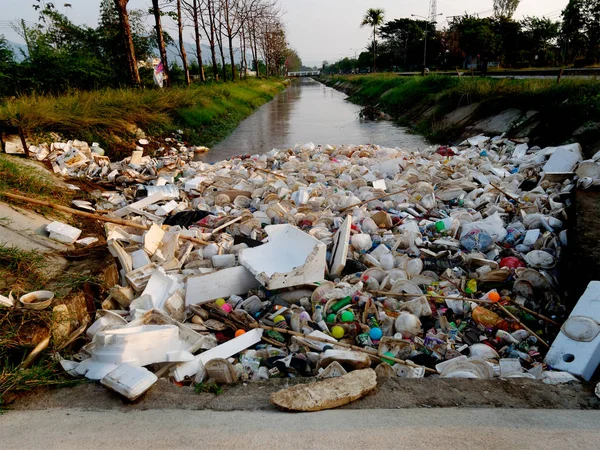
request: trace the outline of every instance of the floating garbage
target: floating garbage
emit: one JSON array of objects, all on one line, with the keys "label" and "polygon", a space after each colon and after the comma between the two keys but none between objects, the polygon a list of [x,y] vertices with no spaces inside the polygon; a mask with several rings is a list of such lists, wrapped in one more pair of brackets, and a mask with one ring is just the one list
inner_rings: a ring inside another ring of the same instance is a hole
[{"label": "floating garbage", "polygon": [[[274,378],[320,375],[321,382],[294,387],[273,395],[272,402],[283,409],[309,411],[339,406],[360,397],[376,387],[375,375],[416,378],[430,375],[452,378],[533,378],[549,383],[573,381],[568,377],[544,368],[544,364],[588,380],[597,366],[598,316],[577,309],[560,329],[568,314],[557,277],[566,242],[567,211],[573,189],[600,184],[599,157],[583,162],[579,144],[543,149],[500,137],[474,136],[458,146],[417,150],[372,146],[318,146],[311,143],[258,155],[236,157],[210,165],[198,160],[195,148],[165,148],[150,156],[141,147],[122,162],[111,162],[101,151],[76,141],[29,149],[39,159],[50,163],[57,174],[94,181],[104,188],[92,193],[92,201],[76,205],[89,211],[103,211],[108,246],[120,269],[120,282],[102,303],[105,310],[86,334],[90,340],[78,363],[66,364],[71,373],[85,374],[133,400],[161,377],[189,385],[211,377],[223,383]],[[52,228],[62,241],[74,242],[80,235],[59,225]],[[4,296],[1,305],[12,305]]]}]

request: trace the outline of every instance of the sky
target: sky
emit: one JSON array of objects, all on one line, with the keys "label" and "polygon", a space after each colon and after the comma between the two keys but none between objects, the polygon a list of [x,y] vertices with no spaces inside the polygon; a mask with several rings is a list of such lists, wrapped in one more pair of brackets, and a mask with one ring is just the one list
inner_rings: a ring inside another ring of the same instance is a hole
[{"label": "sky", "polygon": [[[284,20],[290,46],[297,50],[305,65],[311,66],[315,65],[320,66],[324,60],[332,62],[346,56],[353,57],[362,51],[369,41],[370,33],[369,28],[360,28],[360,23],[364,14],[368,8],[384,8],[386,21],[409,16],[413,14],[427,16],[429,9],[429,0],[278,0],[285,12]],[[2,15],[0,19],[0,34],[4,34],[7,39],[20,43],[24,41],[10,28],[10,22],[23,18],[29,22],[35,22],[38,14],[32,9],[33,0],[0,0]],[[439,19],[438,28],[447,25],[447,16],[479,13],[482,18],[492,13],[493,0],[438,0],[438,13],[442,13]],[[569,0],[521,0],[515,15],[516,19],[530,15],[545,16],[558,21],[562,9],[566,6]],[[65,12],[74,23],[83,23],[93,26],[97,25],[99,0],[67,0],[73,7],[66,10],[63,6],[65,0],[54,0],[60,11]],[[149,9],[150,0],[130,0],[128,8],[139,8],[145,10]],[[193,41],[191,27],[186,32],[186,40]],[[172,25],[166,25],[174,37],[176,32]]]}]

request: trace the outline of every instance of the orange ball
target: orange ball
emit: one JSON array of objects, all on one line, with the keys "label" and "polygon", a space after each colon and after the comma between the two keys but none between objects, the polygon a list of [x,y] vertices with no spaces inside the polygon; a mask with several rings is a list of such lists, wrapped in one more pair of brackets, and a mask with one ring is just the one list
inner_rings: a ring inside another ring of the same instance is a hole
[{"label": "orange ball", "polygon": [[246,333],[246,331],[242,329],[240,329],[235,332],[235,337],[237,337],[241,336]]},{"label": "orange ball", "polygon": [[500,295],[496,292],[491,292],[488,294],[488,298],[493,302],[496,302],[500,300]]}]

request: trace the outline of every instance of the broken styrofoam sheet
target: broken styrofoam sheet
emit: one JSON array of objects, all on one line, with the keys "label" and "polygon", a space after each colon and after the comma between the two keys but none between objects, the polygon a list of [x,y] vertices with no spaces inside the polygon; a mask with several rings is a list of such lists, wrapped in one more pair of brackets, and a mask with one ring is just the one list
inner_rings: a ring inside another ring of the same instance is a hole
[{"label": "broken styrofoam sheet", "polygon": [[82,230],[76,228],[66,224],[56,221],[55,221],[47,225],[46,230],[49,234],[49,238],[66,244],[73,244],[78,239],[82,232]]},{"label": "broken styrofoam sheet", "polygon": [[206,351],[194,357],[192,361],[179,364],[173,369],[172,374],[176,381],[182,381],[187,377],[193,377],[198,372],[200,362],[204,365],[209,361],[216,358],[221,358],[226,359],[260,342],[263,333],[263,329],[257,328],[245,333],[240,336],[230,340],[212,349]]},{"label": "broken styrofoam sheet", "polygon": [[600,363],[600,281],[591,281],[586,290],[575,306],[566,322],[562,326],[561,331],[554,341],[544,361],[552,369],[565,371],[589,381]]},{"label": "broken styrofoam sheet", "polygon": [[350,238],[350,233],[352,222],[352,216],[348,215],[339,229],[334,236],[334,245],[331,254],[330,273],[333,275],[340,275],[345,267],[347,258]]},{"label": "broken styrofoam sheet", "polygon": [[124,396],[128,399],[132,401],[138,398],[152,387],[158,380],[157,376],[146,368],[137,366],[127,363],[123,363],[106,375],[100,380],[101,384]]},{"label": "broken styrofoam sheet", "polygon": [[233,295],[244,295],[252,289],[258,288],[260,284],[255,277],[249,270],[242,266],[223,269],[216,272],[203,275],[188,277],[187,281],[185,302],[186,306],[206,303],[221,298],[227,298]]},{"label": "broken styrofoam sheet", "polygon": [[92,342],[85,349],[91,354],[91,358],[82,361],[76,369],[77,373],[84,375],[89,379],[98,380],[102,378],[121,364],[126,362],[138,366],[143,366],[154,363],[167,362],[180,362],[193,360],[194,356],[183,349],[183,344],[179,338],[179,328],[173,325],[144,325],[136,327],[126,327],[100,331],[96,333]]},{"label": "broken styrofoam sheet", "polygon": [[178,290],[183,290],[183,285],[179,283],[177,278],[171,275],[167,275],[162,267],[158,267],[151,275],[142,293],[139,298],[143,297],[149,300],[149,302],[142,301],[138,303],[138,299],[132,301],[130,305],[130,310],[134,311],[138,309],[146,311],[154,308],[163,309],[166,301]]},{"label": "broken styrofoam sheet", "polygon": [[578,162],[583,161],[581,144],[576,143],[558,147],[546,148],[543,153],[551,155],[547,163],[542,168],[543,173],[566,173],[573,172]]},{"label": "broken styrofoam sheet", "polygon": [[159,226],[153,223],[150,228],[150,229],[145,232],[143,236],[144,250],[150,255],[154,255],[160,245],[165,234],[165,231]]},{"label": "broken styrofoam sheet", "polygon": [[258,280],[268,289],[278,289],[323,281],[326,267],[326,246],[315,238],[293,226],[285,224],[286,225],[272,225],[265,227],[268,237],[268,242],[260,247],[250,248],[242,250],[239,255],[239,262],[254,274]]}]

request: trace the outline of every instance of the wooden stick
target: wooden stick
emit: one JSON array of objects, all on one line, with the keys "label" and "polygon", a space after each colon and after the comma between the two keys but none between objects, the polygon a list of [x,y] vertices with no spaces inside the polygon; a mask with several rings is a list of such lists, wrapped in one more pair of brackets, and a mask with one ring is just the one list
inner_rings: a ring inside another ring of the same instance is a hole
[{"label": "wooden stick", "polygon": [[545,347],[550,348],[549,344],[547,343],[542,339],[535,333],[525,325],[515,316],[503,306],[499,304],[496,305],[502,310],[502,311],[513,319],[528,332],[543,344]]},{"label": "wooden stick", "polygon": [[499,188],[499,187],[492,183],[490,183],[491,186],[506,196],[518,202],[519,203],[523,203],[519,198],[512,194],[510,194]]},{"label": "wooden stick", "polygon": [[[368,354],[372,356],[381,357],[375,349],[368,349],[340,342],[333,341],[318,337],[314,337],[290,330],[283,329],[257,324],[252,324],[251,327],[256,328],[260,328],[271,331],[276,331],[281,333],[303,338],[309,340],[326,343],[343,347]],[[433,373],[439,373],[435,370],[393,357],[384,355],[383,357],[392,361],[412,367],[423,367],[426,372]]]},{"label": "wooden stick", "polygon": [[[107,217],[81,211],[60,205],[56,205],[47,201],[39,200],[26,197],[19,195],[6,192],[2,192],[0,195],[16,200],[48,207],[57,210],[71,214],[104,222],[113,223],[138,229],[147,230],[151,227],[150,226],[141,224],[123,219]],[[189,241],[204,245],[208,245],[209,243],[203,240],[197,238],[180,235],[180,238]]]},{"label": "wooden stick", "polygon": [[23,361],[19,367],[19,369],[26,369],[32,365],[39,356],[48,346],[50,342],[50,335],[48,337],[41,341],[30,353],[27,358]]},{"label": "wooden stick", "polygon": [[230,221],[229,221],[222,225],[212,230],[211,235],[212,235],[224,228],[225,228],[234,223],[241,220],[244,217],[242,216],[238,216],[238,217]]},{"label": "wooden stick", "polygon": [[400,297],[409,297],[413,298],[424,297],[422,296],[441,299],[468,301],[471,301],[476,303],[493,305],[494,303],[490,301],[478,299],[473,299],[466,297],[454,297],[442,296],[431,294],[418,294],[396,293],[380,291],[371,291],[377,295],[381,295],[393,297],[397,296]]},{"label": "wooden stick", "polygon": [[511,299],[510,300],[513,305],[530,314],[556,326],[560,327],[561,325],[555,321],[526,307],[519,304],[515,301],[515,300]]},{"label": "wooden stick", "polygon": [[355,207],[359,207],[363,205],[372,201],[374,201],[387,197],[395,195],[401,193],[405,192],[409,189],[404,189],[400,190],[376,197],[364,201],[358,204],[352,205],[347,207],[340,210],[340,212],[344,212],[348,209]]},{"label": "wooden stick", "polygon": [[287,177],[265,169],[254,167],[252,168],[255,170],[256,170],[264,172],[280,178],[287,180]]}]

